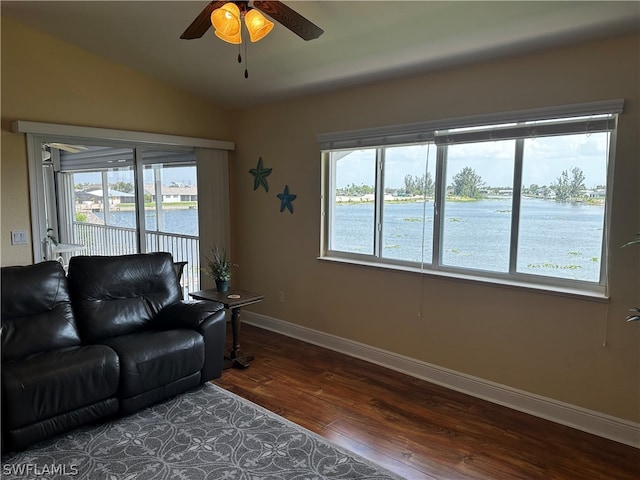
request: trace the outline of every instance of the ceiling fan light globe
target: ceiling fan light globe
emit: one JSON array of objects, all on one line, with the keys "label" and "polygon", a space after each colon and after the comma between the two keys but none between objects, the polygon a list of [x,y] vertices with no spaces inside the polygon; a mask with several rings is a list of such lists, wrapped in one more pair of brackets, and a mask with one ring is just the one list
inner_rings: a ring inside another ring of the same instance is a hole
[{"label": "ceiling fan light globe", "polygon": [[257,10],[251,8],[245,15],[245,22],[250,38],[251,42],[256,42],[265,37],[274,27],[274,23],[269,20]]},{"label": "ceiling fan light globe", "polygon": [[234,36],[240,34],[241,26],[240,11],[237,5],[233,3],[226,3],[221,7],[213,11],[211,15],[211,22],[217,34],[218,32],[225,36]]},{"label": "ceiling fan light globe", "polygon": [[226,35],[216,30],[215,35],[222,40],[228,43],[235,44],[241,44],[242,40],[240,32],[234,35]]}]

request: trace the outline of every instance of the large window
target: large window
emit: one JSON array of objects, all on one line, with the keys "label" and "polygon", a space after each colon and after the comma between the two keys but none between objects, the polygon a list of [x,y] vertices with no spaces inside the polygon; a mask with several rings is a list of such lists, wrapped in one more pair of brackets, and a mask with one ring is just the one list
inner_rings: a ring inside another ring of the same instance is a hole
[{"label": "large window", "polygon": [[395,127],[384,135],[378,130],[354,135],[332,134],[321,136],[325,173],[322,257],[355,262],[543,287],[553,289],[569,289],[602,294],[606,284],[606,210],[611,162],[611,140],[615,130],[616,115],[622,107],[601,106],[588,116],[581,108],[579,114],[562,116],[531,112],[488,123],[445,121],[443,129],[431,121],[422,131],[414,125],[404,131]]}]

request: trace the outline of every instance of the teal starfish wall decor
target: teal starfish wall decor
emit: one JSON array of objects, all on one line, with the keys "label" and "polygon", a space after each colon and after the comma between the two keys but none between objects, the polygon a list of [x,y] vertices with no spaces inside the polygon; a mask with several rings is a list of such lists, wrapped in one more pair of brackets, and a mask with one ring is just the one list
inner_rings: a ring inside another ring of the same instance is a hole
[{"label": "teal starfish wall decor", "polygon": [[292,202],[296,199],[297,195],[289,193],[289,189],[288,185],[285,185],[283,193],[277,195],[281,202],[280,212],[283,212],[285,208],[289,210],[293,215],[293,207]]},{"label": "teal starfish wall decor", "polygon": [[261,185],[267,193],[269,189],[268,183],[266,177],[270,175],[272,171],[272,168],[263,168],[263,162],[260,156],[256,168],[249,169],[249,173],[254,176],[254,191],[258,189]]}]

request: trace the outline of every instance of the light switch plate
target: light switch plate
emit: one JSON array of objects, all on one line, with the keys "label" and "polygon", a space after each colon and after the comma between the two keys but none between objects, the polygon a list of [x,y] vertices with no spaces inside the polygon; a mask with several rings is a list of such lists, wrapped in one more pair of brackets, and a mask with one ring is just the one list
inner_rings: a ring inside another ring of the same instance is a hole
[{"label": "light switch plate", "polygon": [[28,244],[28,236],[26,231],[20,230],[16,230],[18,231],[11,231],[11,241],[12,245],[21,245]]}]

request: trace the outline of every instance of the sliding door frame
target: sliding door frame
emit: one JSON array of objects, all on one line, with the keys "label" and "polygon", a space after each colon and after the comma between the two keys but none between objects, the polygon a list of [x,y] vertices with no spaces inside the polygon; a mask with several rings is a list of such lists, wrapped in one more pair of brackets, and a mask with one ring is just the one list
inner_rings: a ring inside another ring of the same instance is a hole
[{"label": "sliding door frame", "polygon": [[[225,174],[218,177],[221,183],[218,191],[225,195],[219,205],[213,207],[219,210],[215,216],[223,221],[217,227],[220,234],[216,239],[205,239],[206,244],[214,241],[228,249],[230,236],[229,210],[228,151],[236,149],[233,142],[151,133],[56,124],[25,121],[15,121],[11,124],[13,132],[26,134],[29,176],[32,246],[34,263],[45,260],[46,256],[42,241],[46,236],[47,223],[45,189],[43,171],[42,144],[56,142],[60,143],[109,145],[132,148],[138,156],[141,148],[153,148],[190,147],[196,150],[198,172],[203,168],[212,168]],[[206,165],[213,160],[215,165]]]}]

